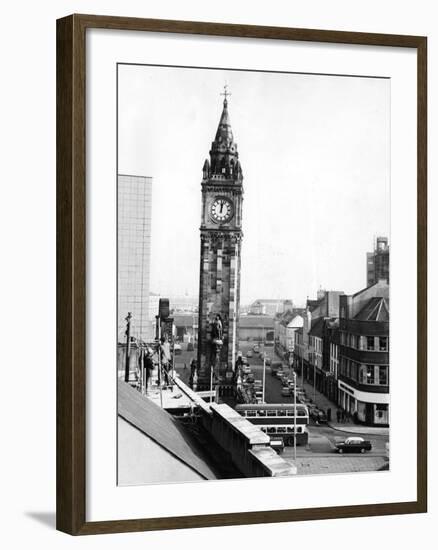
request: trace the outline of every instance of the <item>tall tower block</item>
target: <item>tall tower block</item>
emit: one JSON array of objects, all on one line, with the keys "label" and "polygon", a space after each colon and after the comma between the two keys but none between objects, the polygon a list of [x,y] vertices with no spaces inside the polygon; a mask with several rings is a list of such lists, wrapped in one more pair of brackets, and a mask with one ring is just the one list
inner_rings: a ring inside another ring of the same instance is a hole
[{"label": "tall tower block", "polygon": [[[228,93],[225,86],[223,109],[216,134],[209,153],[210,159],[204,160],[202,186],[202,208],[200,232],[200,269],[198,343],[198,363],[201,375],[205,375],[216,362],[219,378],[224,380],[232,378],[238,347],[238,330],[240,295],[240,282],[242,227],[243,178],[236,144],[232,132],[228,110]],[[217,336],[217,326],[215,320],[219,314],[221,321],[221,346],[215,350],[214,343]]]}]

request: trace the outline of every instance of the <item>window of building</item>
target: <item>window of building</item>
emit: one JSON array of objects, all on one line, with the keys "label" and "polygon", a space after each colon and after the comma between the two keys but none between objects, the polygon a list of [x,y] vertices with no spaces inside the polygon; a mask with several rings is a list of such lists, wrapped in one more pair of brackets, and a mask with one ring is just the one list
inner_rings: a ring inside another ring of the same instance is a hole
[{"label": "window of building", "polygon": [[367,344],[367,350],[374,350],[374,337],[368,336],[366,340]]},{"label": "window of building", "polygon": [[359,383],[364,384],[368,383],[367,382],[367,367],[364,365],[360,365],[359,370],[359,374],[358,379]]},{"label": "window of building", "polygon": [[386,366],[379,366],[379,384],[382,385],[388,385],[388,367]]},{"label": "window of building", "polygon": [[358,370],[358,364],[354,362],[352,362],[351,365],[351,378],[354,380],[358,380],[358,375],[359,377]]},{"label": "window of building", "polygon": [[371,384],[375,384],[375,366],[373,365],[367,365],[366,368],[366,382],[364,383]]},{"label": "window of building", "polygon": [[388,337],[379,337],[379,350],[382,351],[388,351]]}]

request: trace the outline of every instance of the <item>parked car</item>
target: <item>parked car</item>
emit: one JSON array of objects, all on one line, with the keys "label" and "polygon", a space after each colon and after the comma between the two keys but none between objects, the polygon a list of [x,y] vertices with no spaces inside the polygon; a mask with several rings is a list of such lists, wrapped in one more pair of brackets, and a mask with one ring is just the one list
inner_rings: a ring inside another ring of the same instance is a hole
[{"label": "parked car", "polygon": [[255,380],[254,383],[254,387],[257,388],[262,388],[262,381],[260,380]]},{"label": "parked car", "polygon": [[174,344],[174,354],[177,355],[181,354],[182,353],[182,349],[180,344]]},{"label": "parked car", "polygon": [[248,359],[246,357],[242,357],[242,364],[245,365],[249,365]]},{"label": "parked car", "polygon": [[246,378],[246,382],[250,384],[254,383],[254,375],[251,373],[249,373]]},{"label": "parked car", "polygon": [[259,345],[255,345],[253,348],[254,353],[258,354],[260,352],[260,348]]},{"label": "parked car", "polygon": [[370,451],[372,448],[371,442],[360,437],[349,437],[342,442],[336,443],[335,447],[337,452],[341,454],[349,452],[356,453],[361,452],[359,453],[363,453],[366,451]]},{"label": "parked car", "polygon": [[[296,389],[297,394],[300,393],[305,394],[304,390],[300,385],[299,387],[297,384]],[[288,378],[288,384],[291,389],[294,390],[294,384],[293,380],[289,380]]]},{"label": "parked car", "polygon": [[266,366],[270,366],[271,364],[271,359],[266,353],[265,355],[265,359],[264,357],[265,364]]},{"label": "parked car", "polygon": [[247,359],[248,358],[252,358],[253,356],[253,352],[250,350],[248,350],[246,354]]},{"label": "parked car", "polygon": [[248,364],[244,364],[242,370],[243,374],[247,374],[247,375],[251,373],[251,368]]},{"label": "parked car", "polygon": [[283,364],[280,362],[273,362],[271,365],[271,374],[272,376],[276,376],[279,371],[283,372]]},{"label": "parked car", "polygon": [[293,392],[292,392],[290,387],[288,386],[283,386],[281,390],[281,395],[284,396],[289,396],[293,395]]},{"label": "parked car", "polygon": [[308,405],[310,416],[316,423],[321,424],[326,424],[327,422],[327,417],[324,411],[323,411],[319,409],[314,405]]}]

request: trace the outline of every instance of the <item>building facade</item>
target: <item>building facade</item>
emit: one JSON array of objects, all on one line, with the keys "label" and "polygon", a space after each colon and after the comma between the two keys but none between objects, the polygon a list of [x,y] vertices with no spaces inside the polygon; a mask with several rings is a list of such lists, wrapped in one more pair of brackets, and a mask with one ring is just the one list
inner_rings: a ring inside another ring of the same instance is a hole
[{"label": "building facade", "polygon": [[296,331],[294,337],[295,342],[293,356],[293,363],[299,371],[308,381],[313,383],[315,374],[317,380],[323,376],[322,370],[319,374],[316,365],[310,361],[310,354],[315,350],[311,350],[310,333],[318,319],[333,319],[337,317],[339,313],[339,305],[340,297],[345,293],[342,291],[328,291],[320,289],[318,292],[317,300],[312,300],[308,299],[306,303],[306,309],[302,315],[303,321],[303,325],[302,329]]},{"label": "building facade", "polygon": [[233,136],[228,110],[227,92],[225,92],[223,108],[215,138],[211,145],[210,159],[205,161],[203,169],[202,192],[202,206],[200,236],[201,241],[200,262],[198,354],[198,367],[209,369],[215,361],[213,346],[217,329],[215,319],[220,315],[221,322],[220,371],[233,370],[237,355],[240,296],[240,283],[242,227],[243,177],[238,155],[237,146]]},{"label": "building facade", "polygon": [[290,312],[293,308],[293,304],[292,300],[288,299],[258,299],[251,304],[249,309],[249,313],[253,315],[267,315],[274,316],[278,314],[282,314],[289,310]]},{"label": "building facade", "polygon": [[359,422],[370,425],[389,425],[389,286],[385,281],[381,280],[375,284],[351,296],[342,296],[340,303],[339,334],[340,340],[339,351],[338,402],[342,409],[353,416]]},{"label": "building facade", "polygon": [[118,175],[118,187],[117,191],[118,205],[118,226],[117,230],[118,252],[117,278],[118,284],[118,313],[117,317],[118,329],[118,342],[125,342],[126,317],[129,311],[132,315],[131,330],[131,336],[147,341],[153,338],[153,323],[150,317],[149,297],[150,289],[151,232],[152,194],[152,178],[148,177],[128,175]]},{"label": "building facade", "polygon": [[272,316],[264,315],[241,315],[239,321],[239,337],[240,341],[247,340],[261,342],[273,342],[274,338],[274,319]]},{"label": "building facade", "polygon": [[380,280],[385,280],[389,285],[389,247],[388,238],[380,236],[376,238],[374,249],[373,251],[366,254],[367,265],[366,268],[367,286],[370,286],[376,283]]},{"label": "building facade", "polygon": [[308,355],[309,367],[310,372],[309,373],[311,379],[318,391],[322,391],[322,383],[324,374],[323,371],[323,340],[325,319],[322,317],[312,320],[311,328],[309,332],[309,351]]},{"label": "building facade", "polygon": [[339,362],[339,318],[334,319],[329,319],[324,323],[323,346],[323,372],[324,376],[323,381],[323,385],[321,390],[329,399],[335,403],[338,403],[338,384]]},{"label": "building facade", "polygon": [[300,328],[302,328],[304,323],[302,315],[294,311],[288,310],[283,315],[279,316],[275,319],[275,340],[285,354],[286,353],[291,357],[294,351],[295,343],[295,332]]}]

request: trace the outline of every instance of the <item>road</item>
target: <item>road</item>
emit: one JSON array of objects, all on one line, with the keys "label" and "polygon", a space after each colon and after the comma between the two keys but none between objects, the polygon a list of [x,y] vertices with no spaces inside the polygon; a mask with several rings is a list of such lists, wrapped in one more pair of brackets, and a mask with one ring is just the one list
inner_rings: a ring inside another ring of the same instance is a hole
[{"label": "road", "polygon": [[[370,434],[365,436],[354,431],[354,424],[348,427],[349,433],[338,430],[326,425],[316,425],[312,421],[308,427],[309,435],[308,446],[297,446],[298,472],[304,474],[378,470],[387,463],[387,456],[386,445],[389,439],[388,435],[382,434]],[[358,454],[347,454],[339,455],[334,451],[336,442],[342,441],[347,437],[356,435],[371,440],[372,450],[364,455]],[[265,403],[293,403],[293,396],[287,397],[281,395],[282,384],[279,379],[271,375],[270,367],[266,367],[265,382]],[[190,360],[197,353],[184,351],[176,357],[176,368],[183,380],[188,380]],[[255,379],[263,380],[263,362],[259,354],[254,353],[248,360]],[[248,350],[253,350],[254,342],[239,342],[239,349],[245,356]],[[261,347],[261,351],[265,351],[273,361],[279,361],[274,352],[274,347]],[[294,455],[293,447],[285,447],[282,457],[288,460],[292,460]],[[288,372],[288,366],[283,362],[285,371]],[[187,367],[183,369],[185,362]],[[336,409],[335,403],[332,409]]]}]

